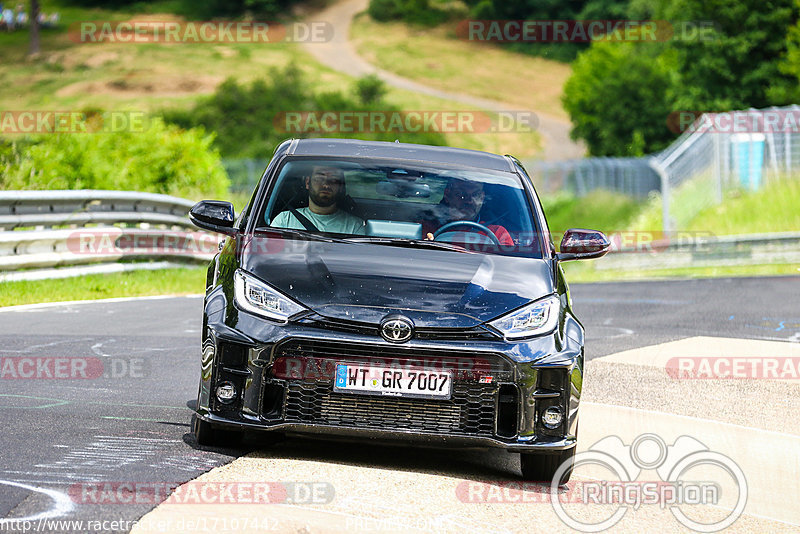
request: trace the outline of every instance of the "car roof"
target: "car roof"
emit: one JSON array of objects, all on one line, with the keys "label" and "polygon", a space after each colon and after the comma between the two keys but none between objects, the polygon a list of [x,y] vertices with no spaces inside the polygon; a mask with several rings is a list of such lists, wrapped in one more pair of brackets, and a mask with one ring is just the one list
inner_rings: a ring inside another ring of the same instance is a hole
[{"label": "car roof", "polygon": [[512,164],[507,157],[480,151],[456,148],[394,142],[367,141],[352,139],[315,138],[311,139],[294,139],[286,154],[304,156],[351,157],[379,158],[458,165],[497,171],[514,172]]}]

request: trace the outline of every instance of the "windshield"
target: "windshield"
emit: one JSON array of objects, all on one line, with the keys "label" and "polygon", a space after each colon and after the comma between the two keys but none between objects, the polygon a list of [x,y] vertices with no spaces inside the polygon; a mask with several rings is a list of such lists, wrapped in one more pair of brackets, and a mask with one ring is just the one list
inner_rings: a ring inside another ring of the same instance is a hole
[{"label": "windshield", "polygon": [[449,248],[455,250],[534,257],[541,257],[539,233],[520,179],[516,174],[392,161],[293,158],[283,164],[259,219],[257,229],[280,228],[298,230],[293,237],[310,234],[330,236],[348,241],[369,242],[385,245]]}]

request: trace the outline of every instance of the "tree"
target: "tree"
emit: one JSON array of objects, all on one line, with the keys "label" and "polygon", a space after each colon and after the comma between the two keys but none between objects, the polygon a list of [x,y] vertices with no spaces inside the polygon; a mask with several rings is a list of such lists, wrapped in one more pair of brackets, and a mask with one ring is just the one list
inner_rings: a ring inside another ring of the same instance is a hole
[{"label": "tree", "polygon": [[670,79],[670,55],[661,45],[611,42],[594,42],[588,50],[581,53],[573,64],[573,73],[564,86],[563,103],[573,122],[572,138],[585,140],[592,156],[638,156],[664,148],[674,136],[667,126],[667,119],[671,109],[666,98]]},{"label": "tree", "polygon": [[39,53],[40,49],[40,41],[39,12],[40,12],[38,0],[30,0],[30,55],[35,55]]},{"label": "tree", "polygon": [[[628,0],[464,0],[470,8],[470,16],[475,19],[484,20],[492,19],[513,20],[561,21],[622,20],[632,18],[628,14]],[[574,60],[578,53],[589,46],[587,42],[554,42],[529,41],[508,43],[510,49],[519,52],[536,55],[559,61],[568,62]]]},{"label": "tree", "polygon": [[[772,84],[769,89],[769,95],[772,101],[777,102],[788,102],[797,103],[800,99],[800,68],[800,20],[790,27],[787,36],[786,53],[779,63],[779,68],[782,73],[790,77],[794,80],[794,84],[786,86]],[[800,9],[800,0],[796,0],[795,5],[795,10]]]},{"label": "tree", "polygon": [[674,20],[711,21],[714,29],[705,36],[678,35],[670,44],[675,51],[677,82],[672,86],[671,97],[678,110],[716,111],[787,104],[791,88],[796,86],[797,80],[782,70],[780,65],[787,52],[789,28],[798,22],[798,10],[791,0],[740,0],[733,2],[726,0],[673,0],[666,9],[666,18]]}]

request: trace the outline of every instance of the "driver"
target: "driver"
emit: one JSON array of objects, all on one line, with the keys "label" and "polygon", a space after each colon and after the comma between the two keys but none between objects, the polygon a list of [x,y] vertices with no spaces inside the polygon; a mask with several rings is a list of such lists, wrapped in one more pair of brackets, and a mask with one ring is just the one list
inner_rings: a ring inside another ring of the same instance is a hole
[{"label": "driver", "polygon": [[[448,223],[459,221],[475,222],[485,226],[494,233],[501,245],[510,246],[514,245],[512,237],[504,227],[499,225],[488,225],[480,219],[480,214],[485,198],[483,183],[453,177],[449,182],[444,191],[442,201],[429,213],[429,217],[422,221],[423,232],[427,240],[433,240],[435,231]],[[486,236],[486,233],[465,225],[460,227],[453,226],[454,231],[473,232]]]}]

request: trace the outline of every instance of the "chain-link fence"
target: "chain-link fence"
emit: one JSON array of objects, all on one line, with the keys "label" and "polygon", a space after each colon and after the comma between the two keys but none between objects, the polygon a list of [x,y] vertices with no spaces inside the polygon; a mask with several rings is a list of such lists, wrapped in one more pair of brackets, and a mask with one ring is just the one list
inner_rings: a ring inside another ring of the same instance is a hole
[{"label": "chain-link fence", "polygon": [[702,209],[721,201],[727,192],[734,189],[758,190],[766,184],[781,178],[800,177],[800,106],[795,105],[787,107],[700,114],[691,112],[677,113],[683,134],[663,152],[643,158],[589,158],[559,162],[535,162],[527,163],[537,184],[543,191],[567,190],[580,197],[596,189],[606,189],[642,198],[654,190],[662,194],[663,231],[678,230],[685,227]]},{"label": "chain-link fence", "polygon": [[644,158],[585,158],[558,162],[528,162],[526,165],[540,189],[545,192],[568,191],[577,196],[583,196],[596,189],[603,189],[615,191],[638,198],[647,197],[651,191],[660,191],[660,177]]},{"label": "chain-link fence", "polygon": [[681,229],[701,210],[711,205],[721,202],[727,192],[736,189],[755,191],[776,179],[796,177],[800,166],[800,105],[784,107],[703,114],[689,125],[686,131],[666,150],[652,157],[650,162],[662,178],[663,226],[665,231]]}]

